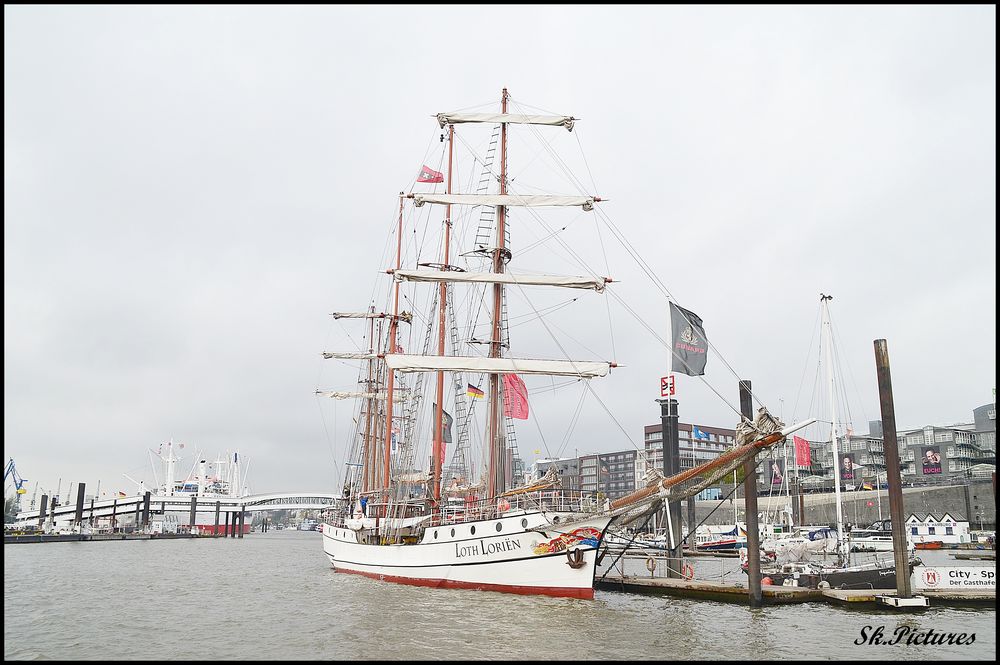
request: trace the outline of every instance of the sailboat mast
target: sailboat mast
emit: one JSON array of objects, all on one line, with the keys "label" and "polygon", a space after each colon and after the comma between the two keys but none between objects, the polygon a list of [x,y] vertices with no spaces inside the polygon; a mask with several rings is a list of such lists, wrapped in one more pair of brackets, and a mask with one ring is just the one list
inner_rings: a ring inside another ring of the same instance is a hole
[{"label": "sailboat mast", "polygon": [[841,463],[837,441],[836,428],[837,416],[835,394],[835,380],[833,368],[832,339],[832,326],[829,314],[828,303],[833,297],[820,294],[823,310],[823,318],[822,322],[825,341],[825,351],[829,381],[829,395],[831,419],[831,442],[834,461],[835,499],[836,507],[838,540],[840,544],[838,548],[842,551],[845,541],[845,535],[843,531],[843,518],[841,500],[840,465]]},{"label": "sailboat mast", "polygon": [[[488,497],[491,499],[504,490],[503,484],[505,476],[505,458],[502,443],[502,429],[500,425],[502,411],[499,374],[493,372],[490,376],[490,407],[489,430],[490,451]],[[501,322],[503,291],[503,286],[499,282],[493,286],[494,303],[490,350],[490,358],[500,358],[502,353],[501,338]],[[498,206],[496,234],[496,243],[493,260],[493,273],[502,273],[504,269],[506,206]],[[507,123],[501,123],[499,194],[502,196],[507,194]],[[508,92],[505,87],[502,92],[501,109],[502,114],[507,114]]]},{"label": "sailboat mast", "polygon": [[[436,507],[440,501],[441,475],[443,460],[443,411],[444,389],[444,371],[437,371],[436,407],[432,463],[433,467],[432,472],[433,498]],[[447,283],[442,281],[439,288],[438,355],[445,356],[445,334],[447,303]],[[443,258],[441,270],[449,270],[450,250],[451,204],[447,204],[444,224],[444,239]],[[454,125],[449,125],[449,140],[447,186],[447,194],[452,194]]]},{"label": "sailboat mast", "polygon": [[[383,482],[383,487],[388,489],[390,484],[390,468],[392,433],[394,386],[394,379],[395,373],[391,368],[387,368],[388,372],[386,410],[386,431],[384,447]],[[396,353],[397,345],[397,340],[399,305],[399,281],[394,280],[394,294],[392,318],[390,322],[388,346],[387,353]],[[400,196],[397,235],[397,248],[395,270],[399,270],[401,266],[401,248],[403,205],[403,195],[401,191]]]},{"label": "sailboat mast", "polygon": [[[369,397],[364,401],[365,421],[365,428],[363,448],[363,476],[361,492],[366,492],[374,487],[374,464],[371,439],[372,429],[372,412],[373,400]],[[365,388],[365,393],[370,395],[374,389],[373,359],[369,358],[368,363],[368,377]],[[374,355],[374,317],[370,320],[369,343],[369,355]],[[370,311],[374,313],[374,307],[370,307]]]}]

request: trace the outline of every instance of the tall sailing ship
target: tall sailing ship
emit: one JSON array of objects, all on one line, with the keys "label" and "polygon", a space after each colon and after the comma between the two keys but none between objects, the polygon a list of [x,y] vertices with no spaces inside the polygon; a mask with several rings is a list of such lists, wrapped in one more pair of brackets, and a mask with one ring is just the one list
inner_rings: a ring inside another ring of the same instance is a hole
[{"label": "tall sailing ship", "polygon": [[[512,127],[540,141],[539,153],[565,168],[543,132],[572,131],[576,117],[511,112],[512,100],[504,88],[498,112],[437,113],[442,151],[437,170],[424,165],[415,182],[443,186],[444,191],[400,193],[387,256],[392,255],[380,309],[374,297],[365,312],[333,312],[334,319],[363,326],[368,348],[322,354],[326,359],[359,363],[358,390],[316,390],[320,396],[357,401],[342,509],[327,516],[322,528],[324,552],[336,570],[405,584],[591,598],[599,548],[611,523],[631,523],[670,501],[697,493],[791,431],[762,410],[755,421],[742,423],[740,444],[714,461],[669,478],[651,477],[647,486],[614,502],[563,487],[554,472],[530,483],[524,476],[513,421],[527,417],[527,390],[521,376],[559,377],[568,384],[603,377],[618,365],[612,360],[538,359],[512,356],[507,293],[524,294],[524,286],[590,290],[602,295],[612,280],[599,275],[565,276],[512,271],[511,221],[530,221],[553,237],[563,232],[545,224],[538,209],[576,209],[576,215],[591,215],[602,199],[590,193],[574,195],[529,193],[528,185],[513,187],[508,164],[508,140]],[[459,193],[455,148],[459,140],[473,152],[474,174],[466,180],[468,193]],[[456,125],[484,124],[491,132],[478,151],[456,133]],[[481,460],[472,442],[477,436],[475,412],[479,403],[485,404]],[[431,251],[416,242],[440,228],[440,245]],[[414,311],[402,309],[401,285],[414,290],[402,298]],[[532,314],[551,332],[538,308],[531,304]],[[444,211],[437,220],[424,214],[433,207]],[[455,311],[468,315],[469,322],[461,328]],[[405,352],[403,344],[420,346],[421,352]],[[414,303],[426,302],[426,312],[417,312]],[[422,466],[427,452],[429,469]]]}]

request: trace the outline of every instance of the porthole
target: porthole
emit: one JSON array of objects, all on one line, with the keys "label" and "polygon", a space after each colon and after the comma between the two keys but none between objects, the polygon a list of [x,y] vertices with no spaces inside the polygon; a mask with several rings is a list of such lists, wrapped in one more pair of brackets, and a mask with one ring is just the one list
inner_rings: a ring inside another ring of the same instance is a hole
[{"label": "porthole", "polygon": [[470,529],[470,534],[474,535],[476,531],[476,527],[474,526],[473,525]]},{"label": "porthole", "polygon": [[433,533],[434,540],[438,538],[438,532],[436,529]]},{"label": "porthole", "polygon": [[498,532],[502,531],[502,523],[500,522],[499,521],[496,525],[496,531]]},{"label": "porthole", "polygon": [[528,524],[528,520],[525,518],[524,517],[521,521],[521,524],[522,528],[527,528]]},{"label": "porthole", "polygon": [[452,528],[450,534],[453,538],[455,536],[456,532],[454,528]]}]

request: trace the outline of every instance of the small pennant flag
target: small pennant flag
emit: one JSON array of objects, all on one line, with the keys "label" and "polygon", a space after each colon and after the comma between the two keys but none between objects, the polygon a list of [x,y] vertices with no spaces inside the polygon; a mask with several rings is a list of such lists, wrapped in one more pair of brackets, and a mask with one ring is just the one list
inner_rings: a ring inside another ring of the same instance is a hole
[{"label": "small pennant flag", "polygon": [[[440,447],[441,445],[440,453],[442,460],[444,457],[446,449],[446,444],[452,443],[452,431],[453,417],[446,411],[442,410],[442,426]],[[432,407],[436,412],[437,407],[436,403],[435,402]]]},{"label": "small pennant flag", "polygon": [[485,392],[476,387],[471,384],[468,384],[467,389],[467,396],[474,398],[484,398]]},{"label": "small pennant flag", "polygon": [[430,168],[425,165],[424,164],[417,178],[416,182],[421,183],[442,183],[444,180],[443,174]]}]

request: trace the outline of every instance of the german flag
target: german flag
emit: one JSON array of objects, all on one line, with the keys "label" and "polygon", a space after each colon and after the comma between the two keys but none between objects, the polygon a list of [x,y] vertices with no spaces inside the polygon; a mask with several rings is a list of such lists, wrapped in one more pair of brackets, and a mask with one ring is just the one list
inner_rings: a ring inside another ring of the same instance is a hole
[{"label": "german flag", "polygon": [[470,384],[467,384],[467,396],[474,398],[483,398],[485,394],[482,390]]}]

